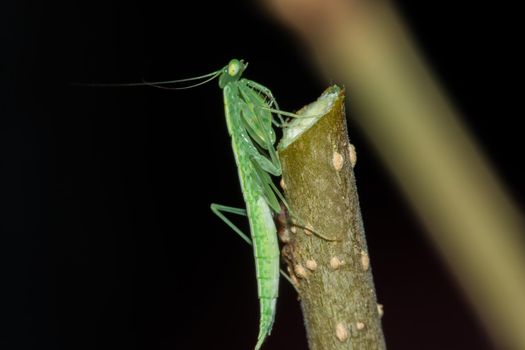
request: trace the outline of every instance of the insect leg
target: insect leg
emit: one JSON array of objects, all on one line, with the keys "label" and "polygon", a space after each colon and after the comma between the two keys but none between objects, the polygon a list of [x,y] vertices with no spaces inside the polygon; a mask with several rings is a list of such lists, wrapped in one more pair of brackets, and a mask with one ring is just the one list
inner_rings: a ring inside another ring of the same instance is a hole
[{"label": "insect leg", "polygon": [[317,118],[322,116],[324,114],[319,114],[307,116],[301,115],[280,110],[272,108],[270,108],[262,106],[263,107],[258,107],[260,108],[269,111],[273,113],[278,114],[278,113],[292,118],[301,119]]},{"label": "insect leg", "polygon": [[[247,214],[245,209],[231,207],[213,203],[210,205],[212,212],[216,215],[232,229],[246,242],[251,245],[253,245],[249,237],[245,234],[223,214],[223,212],[228,213],[244,216],[248,215]],[[299,292],[297,288],[294,284],[290,277],[286,273],[286,272],[280,269],[281,274],[294,288],[298,292]]]},{"label": "insect leg", "polygon": [[273,145],[273,130],[271,127],[271,120],[273,120],[270,113],[268,113],[270,120],[269,119],[270,125],[265,125],[263,120],[261,111],[272,109],[267,107],[260,95],[259,95],[248,87],[244,85],[239,85],[239,91],[245,100],[245,104],[250,115],[246,115],[246,112],[243,116],[251,119],[258,133],[262,135],[262,138],[266,143],[264,147],[268,153],[274,169],[270,171],[273,175],[279,176],[281,173],[281,165]]},{"label": "insect leg", "polygon": [[[255,90],[264,95],[268,97],[270,101],[270,106],[274,105],[278,111],[280,109],[275,98],[272,93],[270,89],[256,82],[246,79],[245,78],[246,83]],[[272,121],[275,125],[281,126],[286,124],[280,113],[275,113],[278,117],[280,121],[279,123],[274,121]]]},{"label": "insect leg", "polygon": [[225,223],[235,232],[246,242],[251,245],[253,245],[249,237],[245,234],[234,224],[222,213],[225,212],[243,216],[247,215],[245,209],[231,207],[212,203],[210,207],[213,213],[216,215]]}]

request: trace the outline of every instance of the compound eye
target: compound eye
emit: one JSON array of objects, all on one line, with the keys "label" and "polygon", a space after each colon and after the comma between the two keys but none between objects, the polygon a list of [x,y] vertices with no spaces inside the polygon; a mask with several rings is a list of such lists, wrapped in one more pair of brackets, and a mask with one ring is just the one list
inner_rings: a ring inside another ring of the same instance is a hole
[{"label": "compound eye", "polygon": [[228,74],[233,77],[234,76],[235,76],[239,73],[240,67],[240,62],[237,60],[231,60],[228,66]]}]

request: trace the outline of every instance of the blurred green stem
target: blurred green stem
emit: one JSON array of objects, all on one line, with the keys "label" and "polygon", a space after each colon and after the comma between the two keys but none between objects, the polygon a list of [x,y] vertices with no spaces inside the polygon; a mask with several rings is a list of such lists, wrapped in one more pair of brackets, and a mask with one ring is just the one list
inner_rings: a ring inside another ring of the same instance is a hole
[{"label": "blurred green stem", "polygon": [[[331,0],[327,1],[270,0],[281,17],[304,36],[312,47],[322,67],[345,82],[351,99],[352,116],[360,125],[426,226],[438,248],[463,287],[494,339],[512,349],[525,349],[525,260],[523,236],[524,228],[522,215],[513,203],[467,129],[462,124],[458,113],[451,106],[419,55],[401,21],[391,6],[383,1],[372,2]],[[302,8],[300,13],[291,9]]]}]

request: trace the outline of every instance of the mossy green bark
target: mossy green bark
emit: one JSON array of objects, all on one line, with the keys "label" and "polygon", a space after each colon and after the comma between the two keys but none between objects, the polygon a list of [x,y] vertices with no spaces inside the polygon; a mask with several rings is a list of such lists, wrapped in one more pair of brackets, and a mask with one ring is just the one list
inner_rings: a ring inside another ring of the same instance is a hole
[{"label": "mossy green bark", "polygon": [[[328,111],[311,125],[304,125],[304,130],[296,130],[292,136],[285,135],[279,147],[279,156],[282,163],[285,194],[291,209],[296,218],[292,219],[298,225],[291,227],[289,241],[284,245],[282,253],[299,291],[310,350],[371,349],[386,349],[380,321],[380,308],[377,304],[353,169],[354,156],[348,139],[344,103],[344,91],[335,85],[326,91],[322,97],[332,99],[326,106]],[[321,235],[338,238],[338,241],[328,241],[299,226],[308,226]],[[317,109],[305,107],[300,113],[314,114]]]}]

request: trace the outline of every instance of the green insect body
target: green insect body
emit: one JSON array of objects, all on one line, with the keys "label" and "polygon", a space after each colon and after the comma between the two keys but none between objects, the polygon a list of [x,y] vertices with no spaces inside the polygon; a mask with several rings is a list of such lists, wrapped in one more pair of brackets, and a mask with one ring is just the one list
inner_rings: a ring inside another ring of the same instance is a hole
[{"label": "green insect body", "polygon": [[223,91],[226,121],[246,207],[246,211],[238,209],[212,204],[212,210],[250,244],[250,239],[245,235],[220,212],[226,212],[248,216],[249,221],[256,269],[256,274],[260,304],[260,320],[258,340],[255,349],[259,350],[266,337],[270,333],[274,322],[279,285],[279,250],[277,232],[272,213],[279,213],[281,210],[278,197],[283,197],[273,183],[270,175],[281,176],[281,166],[274,147],[276,137],[273,128],[274,120],[270,110],[275,101],[269,90],[263,86],[252,81],[240,78],[247,65],[242,61],[232,60],[220,73],[219,84]]},{"label": "green insect body", "polygon": [[[190,88],[204,84],[219,77],[219,85],[223,90],[226,121],[246,207],[246,209],[234,208],[217,204],[211,204],[211,210],[248,243],[253,246],[260,307],[259,333],[255,350],[259,350],[267,336],[270,334],[275,318],[279,284],[279,272],[290,282],[290,278],[279,269],[279,250],[276,227],[272,215],[281,212],[279,200],[288,208],[287,204],[280,192],[274,184],[270,175],[281,176],[281,165],[274,146],[276,138],[272,125],[285,125],[281,115],[297,117],[293,114],[280,111],[271,91],[267,88],[253,81],[240,77],[248,65],[241,60],[232,59],[228,65],[217,71],[198,77],[170,81],[115,84],[74,84],[82,86],[114,87],[147,85],[165,89],[173,89],[177,90]],[[226,217],[224,213],[247,216],[249,220],[251,239]],[[168,87],[167,84],[186,82],[197,80],[203,80],[198,83],[183,87]],[[272,112],[278,116],[279,122],[275,121]]]}]

